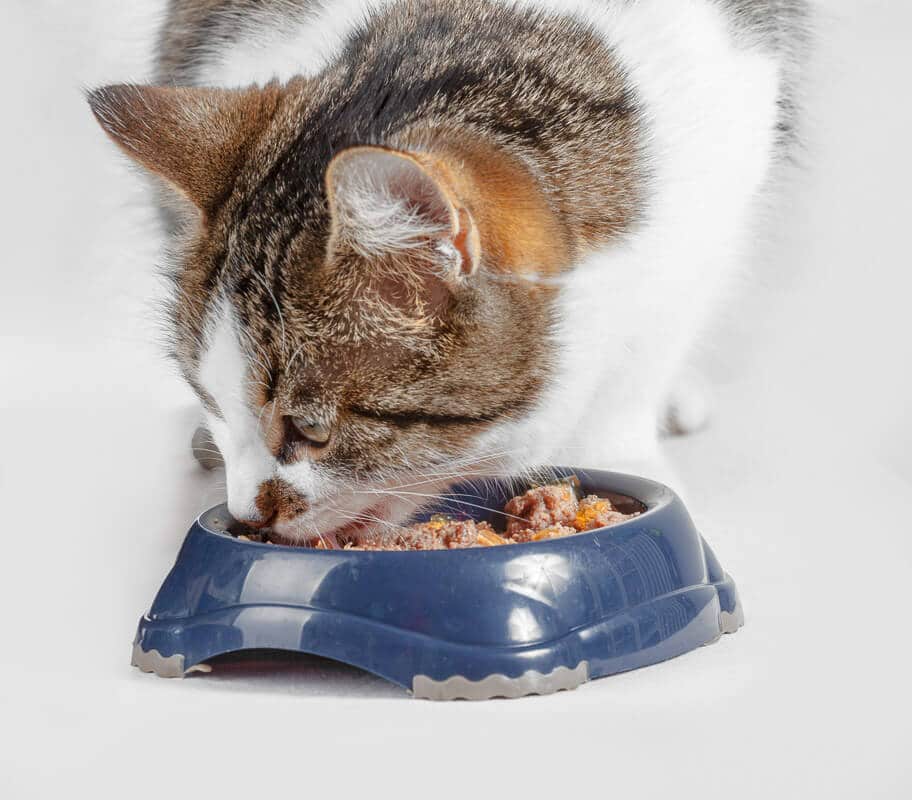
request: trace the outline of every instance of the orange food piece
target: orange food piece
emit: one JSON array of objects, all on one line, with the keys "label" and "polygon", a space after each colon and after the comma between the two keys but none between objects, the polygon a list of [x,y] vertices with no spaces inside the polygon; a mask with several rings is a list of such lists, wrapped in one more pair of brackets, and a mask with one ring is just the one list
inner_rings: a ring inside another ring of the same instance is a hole
[{"label": "orange food piece", "polygon": [[551,526],[540,530],[528,529],[515,533],[511,538],[513,542],[520,543],[541,541],[574,535],[579,532],[574,528],[567,526],[557,525],[559,526]]},{"label": "orange food piece", "polygon": [[587,531],[619,523],[634,515],[627,515],[615,509],[610,500],[592,494],[579,501],[577,512],[572,522],[572,526],[578,531]]},{"label": "orange food piece", "polygon": [[486,523],[479,523],[477,527],[478,531],[477,546],[497,546],[511,543],[511,540],[501,536]]}]

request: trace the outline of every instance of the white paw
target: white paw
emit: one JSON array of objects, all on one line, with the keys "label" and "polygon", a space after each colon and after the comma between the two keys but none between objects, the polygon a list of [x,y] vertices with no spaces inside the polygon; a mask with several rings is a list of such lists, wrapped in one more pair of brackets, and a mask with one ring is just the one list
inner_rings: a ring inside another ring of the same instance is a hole
[{"label": "white paw", "polygon": [[700,430],[707,426],[712,412],[712,407],[710,393],[703,380],[689,374],[678,379],[667,397],[659,423],[659,429],[662,434],[669,436],[686,435]]},{"label": "white paw", "polygon": [[191,448],[194,456],[198,462],[204,469],[209,470],[224,466],[221,454],[212,438],[210,433],[206,427],[201,425],[196,429],[191,442]]}]

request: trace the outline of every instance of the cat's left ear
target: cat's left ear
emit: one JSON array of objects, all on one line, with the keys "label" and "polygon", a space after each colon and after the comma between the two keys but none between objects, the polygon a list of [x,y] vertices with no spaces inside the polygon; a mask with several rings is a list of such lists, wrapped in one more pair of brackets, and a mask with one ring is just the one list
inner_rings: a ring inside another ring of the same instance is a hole
[{"label": "cat's left ear", "polygon": [[131,85],[104,86],[88,93],[88,102],[100,125],[117,145],[133,159],[158,176],[206,214],[213,212],[224,199],[253,142],[274,113],[279,97],[278,84],[246,89],[232,89]]},{"label": "cat's left ear", "polygon": [[472,275],[478,268],[481,257],[479,233],[472,215],[457,197],[445,175],[429,161],[417,155],[372,146],[359,146],[344,150],[334,157],[326,172],[326,185],[332,216],[331,253],[347,246],[365,258],[401,255],[418,255],[441,264],[450,278],[457,279]]}]

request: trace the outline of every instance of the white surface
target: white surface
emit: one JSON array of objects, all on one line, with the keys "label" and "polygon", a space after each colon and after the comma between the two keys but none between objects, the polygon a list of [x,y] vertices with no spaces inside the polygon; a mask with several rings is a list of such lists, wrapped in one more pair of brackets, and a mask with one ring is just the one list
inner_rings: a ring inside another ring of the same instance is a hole
[{"label": "white surface", "polygon": [[[691,512],[741,589],[748,625],[738,634],[680,659],[550,697],[478,704],[418,702],[371,676],[320,662],[284,663],[268,671],[249,666],[173,682],[140,674],[127,665],[135,625],[173,559],[190,518],[219,498],[219,488],[191,461],[188,446],[197,413],[191,397],[151,345],[152,255],[123,233],[152,223],[135,179],[125,178],[79,97],[77,85],[143,75],[142,50],[130,49],[135,7],[96,1],[99,13],[58,2],[5,4],[0,16],[5,81],[2,210],[4,258],[0,300],[0,498],[6,543],[0,592],[0,791],[3,797],[178,797],[380,793],[404,796],[588,795],[778,797],[908,797],[912,788],[908,758],[908,588],[912,558],[912,426],[908,423],[910,353],[908,226],[909,153],[908,34],[912,11],[899,2],[831,3],[836,17],[824,31],[809,167],[757,262],[757,273],[710,339],[705,360],[717,386],[717,415],[710,430],[670,446],[686,481]],[[101,33],[102,19],[123,33],[115,40]]]}]

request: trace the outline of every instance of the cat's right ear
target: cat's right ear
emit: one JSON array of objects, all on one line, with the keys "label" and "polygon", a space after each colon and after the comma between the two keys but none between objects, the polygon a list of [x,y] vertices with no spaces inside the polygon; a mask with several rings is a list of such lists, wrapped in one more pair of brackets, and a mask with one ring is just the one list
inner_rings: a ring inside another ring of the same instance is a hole
[{"label": "cat's right ear", "polygon": [[100,125],[117,145],[133,159],[164,180],[206,214],[215,210],[223,200],[255,137],[273,116],[278,100],[279,92],[277,84],[243,90],[132,85],[103,86],[88,93],[88,102]]},{"label": "cat's right ear", "polygon": [[388,256],[421,257],[426,261],[436,262],[442,274],[451,281],[470,276],[478,269],[481,255],[479,233],[471,213],[455,194],[441,168],[435,165],[429,157],[372,146],[355,146],[342,151],[333,158],[326,172],[326,186],[332,221],[329,249],[332,253],[342,245],[367,258]]}]

